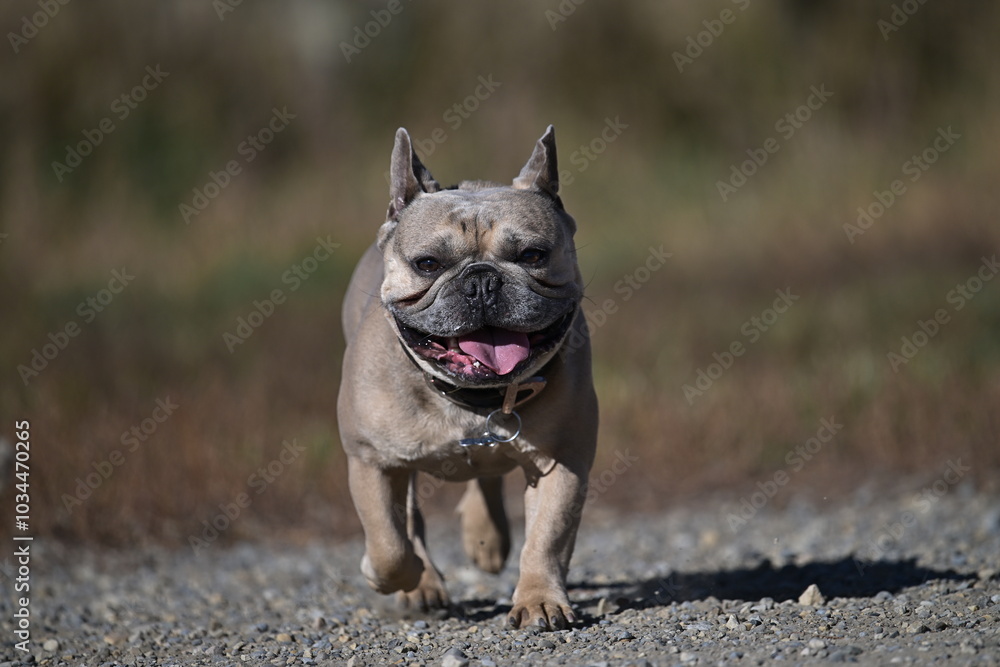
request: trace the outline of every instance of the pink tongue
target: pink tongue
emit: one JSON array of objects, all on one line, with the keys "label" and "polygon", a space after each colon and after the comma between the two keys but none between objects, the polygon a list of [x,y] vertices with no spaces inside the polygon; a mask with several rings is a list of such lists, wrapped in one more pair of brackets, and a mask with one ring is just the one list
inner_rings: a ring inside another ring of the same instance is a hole
[{"label": "pink tongue", "polygon": [[491,327],[487,327],[462,337],[458,341],[459,347],[463,352],[472,356],[499,375],[505,375],[512,371],[517,365],[529,356],[530,346],[527,334]]}]

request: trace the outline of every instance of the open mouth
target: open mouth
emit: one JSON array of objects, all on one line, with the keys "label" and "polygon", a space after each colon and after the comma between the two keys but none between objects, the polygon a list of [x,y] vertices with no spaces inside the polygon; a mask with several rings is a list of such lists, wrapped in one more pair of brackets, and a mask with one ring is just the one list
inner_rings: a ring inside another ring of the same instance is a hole
[{"label": "open mouth", "polygon": [[500,379],[525,369],[539,358],[552,350],[561,342],[569,328],[575,313],[575,308],[551,325],[536,332],[518,332],[496,327],[485,327],[460,337],[438,337],[404,325],[397,317],[395,323],[403,341],[416,355],[434,362],[449,374],[463,380],[480,382]]}]

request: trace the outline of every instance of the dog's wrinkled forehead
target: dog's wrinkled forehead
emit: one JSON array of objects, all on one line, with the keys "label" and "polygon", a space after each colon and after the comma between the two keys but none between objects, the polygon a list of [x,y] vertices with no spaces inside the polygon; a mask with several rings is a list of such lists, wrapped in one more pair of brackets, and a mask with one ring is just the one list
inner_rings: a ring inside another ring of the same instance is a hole
[{"label": "dog's wrinkled forehead", "polygon": [[468,250],[489,248],[501,244],[538,239],[547,239],[558,242],[569,232],[565,214],[556,207],[550,198],[536,192],[517,190],[505,186],[483,187],[478,185],[474,190],[458,189],[420,195],[403,210],[394,245],[398,247],[426,246],[429,241],[443,237],[454,239],[461,237]]}]

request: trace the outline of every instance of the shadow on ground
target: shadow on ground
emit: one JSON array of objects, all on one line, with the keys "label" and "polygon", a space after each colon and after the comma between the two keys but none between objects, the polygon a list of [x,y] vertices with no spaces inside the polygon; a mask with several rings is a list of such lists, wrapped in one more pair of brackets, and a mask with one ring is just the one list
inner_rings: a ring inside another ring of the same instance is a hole
[{"label": "shadow on ground", "polygon": [[[768,597],[777,602],[796,600],[809,585],[816,584],[825,598],[849,598],[872,597],[883,591],[895,594],[905,588],[922,584],[930,580],[946,580],[963,581],[977,578],[976,574],[963,574],[950,570],[936,570],[917,565],[916,559],[896,561],[862,561],[848,557],[836,561],[791,565],[775,568],[768,559],[756,567],[714,572],[674,573],[664,577],[599,586],[583,583],[572,588],[610,591],[618,608],[653,608],[676,602],[700,600],[710,596],[726,600],[755,601]],[[578,601],[581,606],[598,603],[602,595]]]},{"label": "shadow on ground", "polygon": [[[604,584],[576,583],[568,586],[576,606],[580,610],[595,606],[603,599],[613,602],[618,611],[626,609],[649,609],[687,601],[701,600],[711,596],[721,600],[755,601],[770,597],[776,602],[796,600],[809,585],[816,584],[825,598],[856,598],[873,597],[883,591],[895,594],[905,588],[919,585],[931,580],[967,581],[977,579],[977,574],[964,574],[951,570],[937,570],[917,565],[916,559],[897,561],[862,561],[848,557],[836,561],[774,567],[768,559],[756,567],[714,572],[674,573],[664,577]],[[461,617],[472,622],[484,621],[510,610],[510,605],[498,604],[493,600],[466,600],[459,603],[457,610]],[[581,599],[572,593],[592,590],[592,596]],[[597,620],[584,612],[582,619],[586,626]]]}]

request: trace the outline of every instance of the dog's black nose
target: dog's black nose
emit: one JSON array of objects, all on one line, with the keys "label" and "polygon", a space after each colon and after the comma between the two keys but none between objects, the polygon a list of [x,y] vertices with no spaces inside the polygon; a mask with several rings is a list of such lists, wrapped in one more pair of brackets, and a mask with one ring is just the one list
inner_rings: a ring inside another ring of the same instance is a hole
[{"label": "dog's black nose", "polygon": [[483,263],[468,266],[463,272],[462,279],[462,290],[467,299],[472,303],[478,303],[485,307],[494,305],[502,285],[502,276],[493,266]]}]

